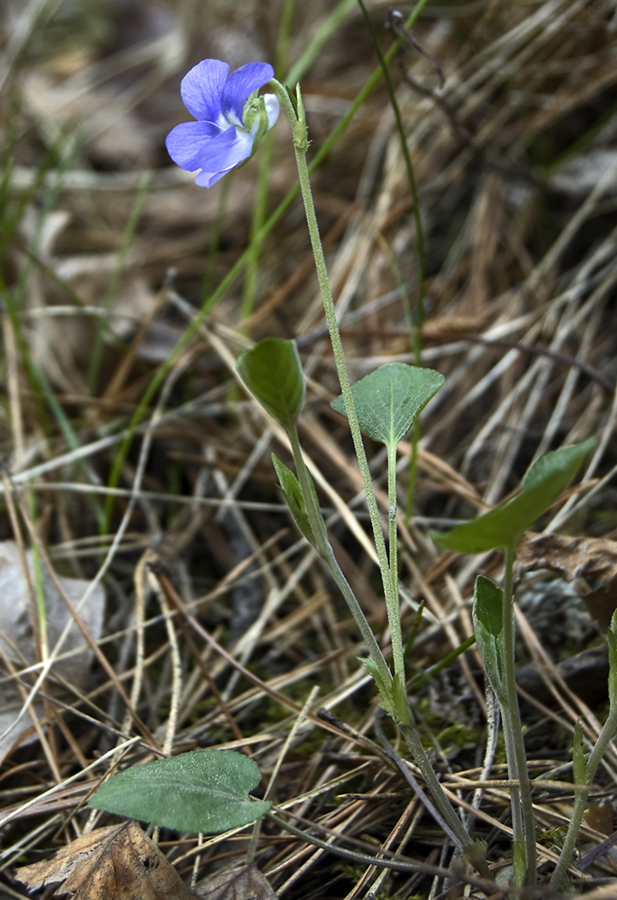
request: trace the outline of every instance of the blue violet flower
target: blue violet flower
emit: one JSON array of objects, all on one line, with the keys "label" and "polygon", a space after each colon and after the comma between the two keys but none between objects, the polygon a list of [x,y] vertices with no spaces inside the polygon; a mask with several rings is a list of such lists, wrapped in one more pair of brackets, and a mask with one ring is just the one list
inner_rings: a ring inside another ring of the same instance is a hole
[{"label": "blue violet flower", "polygon": [[273,78],[274,72],[271,64],[254,62],[243,65],[230,75],[228,63],[213,59],[206,59],[197,64],[186,74],[181,83],[181,95],[186,109],[198,120],[180,124],[169,133],[166,140],[167,149],[174,162],[185,170],[198,172],[195,179],[197,185],[210,187],[232,169],[251,157],[261,139],[277,122],[280,103],[274,94],[257,95],[257,91]]}]

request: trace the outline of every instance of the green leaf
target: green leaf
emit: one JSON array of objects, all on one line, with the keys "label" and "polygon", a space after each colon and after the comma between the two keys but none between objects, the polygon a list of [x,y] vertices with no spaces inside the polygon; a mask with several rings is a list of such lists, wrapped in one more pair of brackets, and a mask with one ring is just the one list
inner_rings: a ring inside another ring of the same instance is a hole
[{"label": "green leaf", "polygon": [[519,493],[512,499],[480,517],[456,527],[448,532],[430,531],[431,537],[440,546],[462,553],[479,553],[494,549],[515,546],[524,533],[561,493],[571,480],[585,457],[595,445],[595,439],[589,439],[583,443],[549,452],[534,462],[525,475]]},{"label": "green leaf", "polygon": [[275,338],[265,338],[251,349],[240,354],[236,362],[236,370],[246,385],[268,413],[287,429],[293,427],[296,423],[303,405],[305,393],[305,382],[295,341]]},{"label": "green leaf", "polygon": [[315,542],[306,510],[299,482],[296,475],[272,452],[272,461],[275,468],[281,489],[286,503],[299,530],[313,546]]},{"label": "green leaf", "polygon": [[504,670],[505,647],[503,629],[503,591],[489,578],[479,575],[475,583],[472,615],[477,646],[484,665],[485,671],[494,692],[500,702],[505,699],[506,693]]},{"label": "green leaf", "polygon": [[[397,363],[384,365],[354,384],[351,389],[357,416],[360,425],[372,439],[383,443],[390,447],[396,446],[409,430],[418,414],[443,385],[444,377],[434,370]],[[330,405],[337,411],[346,415],[345,403],[341,394]]]},{"label": "green leaf", "polygon": [[247,793],[260,783],[261,773],[256,763],[245,755],[234,751],[208,750],[188,752],[175,757],[161,759],[127,769],[104,782],[89,802],[89,806],[179,831],[219,833],[253,823],[270,809],[271,802],[250,800]]}]

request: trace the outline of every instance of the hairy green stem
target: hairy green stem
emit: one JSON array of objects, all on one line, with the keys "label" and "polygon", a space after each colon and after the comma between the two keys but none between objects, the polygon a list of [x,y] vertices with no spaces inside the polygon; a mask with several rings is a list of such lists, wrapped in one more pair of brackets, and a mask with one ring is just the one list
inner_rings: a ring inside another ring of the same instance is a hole
[{"label": "hairy green stem", "polygon": [[587,789],[577,792],[575,798],[566,835],[558,861],[550,880],[550,885],[558,890],[566,890],[568,886],[568,879],[567,872],[572,860],[578,839],[583,818],[586,808],[589,791],[589,786]]},{"label": "hairy green stem", "polygon": [[509,778],[517,784],[512,787],[511,803],[513,831],[515,876],[520,883],[530,885],[536,882],[536,855],[535,828],[530,783],[516,685],[515,662],[515,622],[513,600],[513,574],[515,554],[515,546],[505,547],[504,582],[502,601],[502,615],[504,642],[504,674],[505,698],[501,705]]},{"label": "hairy green stem", "polygon": [[[425,300],[426,288],[425,271],[426,267],[425,256],[424,235],[419,197],[410,153],[400,110],[388,68],[390,54],[387,60],[382,51],[370,17],[363,0],[358,0],[368,28],[371,34],[396,121],[411,194],[413,202],[413,213],[416,229],[416,248],[418,271],[418,294],[416,320],[410,332],[412,339],[415,365],[420,367],[422,363],[423,332],[425,316]],[[420,421],[416,419],[413,426],[407,493],[405,508],[405,521],[409,521],[413,506],[418,468],[418,448],[420,437]]]},{"label": "hairy green stem", "polygon": [[424,748],[421,740],[410,713],[408,722],[399,724],[401,732],[414,761],[420,770],[432,798],[438,810],[448,827],[452,838],[462,852],[466,855],[473,853],[476,847],[475,841],[468,835],[461,820],[456,813],[436,775]]},{"label": "hairy green stem", "polygon": [[567,886],[567,871],[572,859],[579,836],[581,826],[586,807],[590,787],[602,758],[608,746],[617,733],[617,703],[612,696],[609,714],[588,759],[585,769],[585,783],[588,789],[577,792],[575,798],[568,828],[559,859],[551,878],[550,885],[560,890],[565,890]]},{"label": "hairy green stem", "polygon": [[[313,537],[313,546],[327,567],[341,592],[367,647],[371,659],[379,671],[380,681],[389,688],[388,693],[391,694],[392,675],[360,604],[339,565],[335,557],[328,539],[325,526],[312,482],[304,461],[296,427],[288,430],[294,461],[308,519]],[[388,694],[383,699],[388,703]]]},{"label": "hairy green stem", "polygon": [[389,565],[392,582],[392,588],[396,597],[398,597],[398,548],[397,515],[396,470],[396,465],[397,449],[395,443],[390,443],[387,448],[388,466],[388,509],[389,531]]},{"label": "hairy green stem", "polygon": [[390,560],[388,556],[368,463],[355,408],[313,202],[306,159],[308,140],[301,96],[297,89],[298,113],[294,108],[290,98],[282,86],[273,80],[273,85],[292,125],[296,159],[312,249],[336,366],[353,442],[365,490],[382,580],[391,635],[394,666],[394,679],[386,664],[366,620],[335,559],[325,533],[325,527],[301,455],[297,434],[290,434],[296,466],[311,528],[318,549],[344,594],[352,613],[371,652],[372,672],[388,711],[398,723],[408,747],[423,776],[440,815],[454,840],[474,865],[482,866],[475,842],[470,838],[441,786],[423,746],[413,718],[406,691],[404,657],[398,595],[396,540],[396,448],[390,451],[388,458]]},{"label": "hairy green stem", "polygon": [[278,81],[272,79],[271,84],[288,116],[292,127],[295,153],[300,185],[316,270],[334,357],[354,447],[365,491],[382,581],[391,636],[395,680],[398,693],[405,682],[403,645],[398,598],[394,590],[382,527],[365,450],[352,396],[350,383],[339,329],[311,191],[306,155],[308,139],[303,105],[298,85],[297,92],[298,111],[296,111],[286,90]]}]

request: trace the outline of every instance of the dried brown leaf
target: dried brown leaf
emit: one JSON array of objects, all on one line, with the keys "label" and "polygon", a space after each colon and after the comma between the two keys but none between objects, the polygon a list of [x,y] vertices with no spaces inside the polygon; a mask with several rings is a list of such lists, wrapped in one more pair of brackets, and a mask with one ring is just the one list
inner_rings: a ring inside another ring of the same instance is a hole
[{"label": "dried brown leaf", "polygon": [[[607,628],[617,604],[617,542],[604,538],[571,537],[551,534],[540,534],[528,533],[519,543],[517,556],[524,570],[547,569],[558,572],[567,580],[572,582],[577,592],[584,600],[590,613],[603,628]],[[589,580],[602,582],[599,587],[591,585]]]},{"label": "dried brown leaf", "polygon": [[585,824],[590,828],[608,838],[613,833],[613,808],[611,804],[607,803],[593,803],[589,802],[585,815]]},{"label": "dried brown leaf", "polygon": [[52,858],[16,870],[15,878],[32,890],[56,884],[56,892],[60,894],[71,893],[74,900],[196,900],[196,896],[182,881],[175,870],[158,848],[133,821],[98,829],[77,839],[56,853]]},{"label": "dried brown leaf", "polygon": [[266,878],[254,864],[220,872],[200,883],[195,890],[203,900],[276,900],[276,895]]}]

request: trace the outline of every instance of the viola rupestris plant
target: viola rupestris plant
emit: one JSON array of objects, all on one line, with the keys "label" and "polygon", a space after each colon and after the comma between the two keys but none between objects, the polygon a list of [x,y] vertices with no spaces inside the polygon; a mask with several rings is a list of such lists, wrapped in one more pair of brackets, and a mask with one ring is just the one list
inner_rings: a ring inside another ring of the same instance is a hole
[{"label": "viola rupestris plant", "polygon": [[[296,86],[295,103],[268,63],[248,63],[230,74],[227,63],[207,58],[194,67],[181,81],[183,103],[196,120],[177,125],[166,138],[169,155],[180,167],[196,173],[195,184],[209,187],[252,156],[262,138],[276,123],[281,106],[290,120],[301,192],[341,393],[332,406],[347,418],[364,487],[382,583],[392,656],[388,661],[334,555],[313,482],[302,453],[297,426],[305,395],[305,383],[295,342],[266,338],[237,358],[236,372],[264,409],[285,428],[292,449],[295,472],[273,457],[282,494],[300,531],[313,548],[345,598],[368,653],[362,661],[373,678],[383,707],[396,723],[427,788],[417,787],[426,808],[459,853],[484,877],[491,877],[486,860],[486,846],[472,837],[438,779],[425,750],[407,692],[405,654],[399,606],[396,465],[398,444],[414,425],[418,415],[443,384],[443,376],[429,369],[396,363],[382,366],[351,386],[343,349],[311,192],[306,154],[309,140],[300,87]],[[537,460],[528,472],[518,497],[483,517],[448,534],[433,534],[435,541],[458,552],[479,552],[497,547],[506,549],[504,589],[479,576],[474,616],[477,642],[504,715],[512,796],[514,878],[520,884],[533,884],[536,876],[535,826],[514,679],[514,628],[512,571],[516,544],[521,535],[559,495],[592,445],[588,442],[575,448],[564,448]],[[144,765],[110,779],[89,805],[182,830],[226,830],[268,815],[296,835],[299,831],[271,813],[268,801],[254,802],[248,794],[259,782],[255,763],[232,751],[199,751]],[[361,431],[386,446],[388,465],[388,552]],[[580,825],[578,818],[555,875],[554,885],[562,888]],[[617,636],[613,634],[612,664],[613,718],[605,731],[611,737],[617,730]],[[585,768],[582,746],[575,748],[576,768],[587,787],[594,773],[604,742]],[[176,803],[171,813],[160,789],[165,783],[191,802]],[[206,814],[209,793],[217,800],[216,816]],[[274,93],[258,94],[267,84]],[[308,835],[303,836],[322,847],[322,842]],[[227,821],[227,807],[237,810]]]}]

